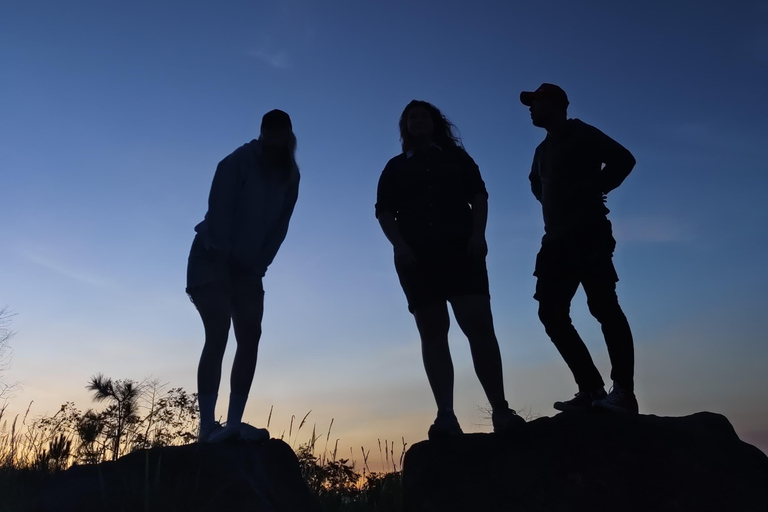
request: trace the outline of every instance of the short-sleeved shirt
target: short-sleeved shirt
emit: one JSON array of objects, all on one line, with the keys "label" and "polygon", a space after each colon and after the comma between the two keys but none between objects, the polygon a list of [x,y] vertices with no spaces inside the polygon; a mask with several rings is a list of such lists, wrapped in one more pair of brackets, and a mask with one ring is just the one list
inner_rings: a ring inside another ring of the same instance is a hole
[{"label": "short-sleeved shirt", "polygon": [[569,119],[562,134],[556,138],[550,135],[536,148],[530,178],[533,194],[541,201],[546,234],[545,241],[593,234],[599,236],[610,236],[610,224],[606,217],[609,212],[603,201],[603,194],[607,189],[607,184],[612,181],[620,182],[627,176],[609,176],[602,172],[603,164],[610,162],[619,154],[627,152],[622,146],[596,128],[577,119]]},{"label": "short-sleeved shirt", "polygon": [[377,218],[382,212],[389,212],[394,216],[404,240],[416,251],[437,245],[467,242],[472,232],[472,216],[470,200],[479,193],[487,197],[487,192],[478,167],[472,158],[461,148],[440,148],[434,145],[429,148],[400,154],[389,161],[382,173],[378,185],[376,209]]}]

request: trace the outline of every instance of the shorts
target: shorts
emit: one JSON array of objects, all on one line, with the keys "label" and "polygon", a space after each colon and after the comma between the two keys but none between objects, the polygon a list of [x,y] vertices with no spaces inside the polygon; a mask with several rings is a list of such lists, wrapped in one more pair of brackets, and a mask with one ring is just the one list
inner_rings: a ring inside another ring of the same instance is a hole
[{"label": "shorts", "polygon": [[413,265],[404,265],[394,262],[400,283],[408,301],[408,309],[412,313],[417,309],[427,304],[450,301],[454,296],[471,295],[482,295],[490,298],[488,276],[485,261],[478,260],[469,255],[465,243],[459,246],[432,248],[415,252],[417,260]]},{"label": "shorts", "polygon": [[192,298],[195,290],[202,288],[210,289],[217,288],[226,294],[264,295],[262,276],[239,269],[235,269],[229,262],[217,260],[210,251],[206,249],[202,239],[198,234],[193,241],[188,260],[186,293]]},{"label": "shorts", "polygon": [[614,285],[619,279],[612,260],[615,243],[612,237],[597,243],[574,245],[568,244],[544,243],[537,256],[534,275],[538,278],[534,298],[539,301],[559,296],[564,293],[572,295],[580,283],[604,283],[608,285]]}]

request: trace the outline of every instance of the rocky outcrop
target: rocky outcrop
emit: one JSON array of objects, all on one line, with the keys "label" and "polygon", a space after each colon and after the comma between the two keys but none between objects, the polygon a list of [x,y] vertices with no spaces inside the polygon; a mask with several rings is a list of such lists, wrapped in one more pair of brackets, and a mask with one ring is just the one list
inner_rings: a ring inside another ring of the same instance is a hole
[{"label": "rocky outcrop", "polygon": [[404,463],[403,482],[404,511],[408,512],[499,511],[682,512],[695,511],[768,512],[768,457],[756,448],[739,440],[725,416],[706,412],[684,417],[629,416],[606,413],[564,413],[534,420],[507,435],[471,434],[451,439],[418,443],[407,452]]},{"label": "rocky outcrop", "polygon": [[209,511],[312,512],[319,510],[319,505],[302,478],[296,456],[289,446],[282,441],[273,439],[262,443],[240,441],[232,443],[212,444],[194,444],[185,446],[159,448],[134,452],[115,461],[92,466],[76,466],[56,476],[45,488],[38,508],[39,512],[134,511]]}]

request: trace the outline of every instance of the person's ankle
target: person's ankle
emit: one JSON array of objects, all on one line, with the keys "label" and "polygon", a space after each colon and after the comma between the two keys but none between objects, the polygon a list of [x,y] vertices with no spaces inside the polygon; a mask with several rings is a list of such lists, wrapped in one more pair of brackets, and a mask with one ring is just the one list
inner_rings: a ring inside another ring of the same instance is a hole
[{"label": "person's ankle", "polygon": [[491,403],[491,405],[492,411],[501,411],[509,409],[509,405],[507,400],[503,399],[502,400],[494,402]]},{"label": "person's ankle", "polygon": [[241,424],[248,396],[242,394],[232,393],[231,392],[227,418],[227,425],[238,426]]}]

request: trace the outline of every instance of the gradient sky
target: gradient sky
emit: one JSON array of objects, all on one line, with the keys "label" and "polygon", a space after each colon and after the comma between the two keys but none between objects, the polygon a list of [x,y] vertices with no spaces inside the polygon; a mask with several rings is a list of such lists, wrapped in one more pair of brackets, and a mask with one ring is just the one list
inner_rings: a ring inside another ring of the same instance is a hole
[{"label": "gradient sky", "polygon": [[[768,451],[768,273],[766,140],[768,136],[768,7],[760,1],[578,2],[292,0],[288,1],[30,2],[5,2],[0,9],[0,220],[0,303],[16,312],[13,367],[2,378],[23,384],[10,409],[23,412],[32,399],[34,414],[52,413],[67,399],[89,408],[85,383],[95,373],[137,380],[152,376],[193,392],[203,333],[199,317],[184,293],[186,260],[196,225],[202,218],[215,165],[232,150],[257,136],[261,114],[276,107],[292,114],[303,182],[288,237],[265,278],[266,304],[260,359],[245,419],[262,426],[273,405],[273,435],[288,427],[291,415],[305,415],[324,433],[332,417],[341,452],[364,445],[376,452],[376,438],[420,442],[434,416],[434,405],[421,364],[417,332],[394,272],[391,249],[373,215],[377,180],[387,160],[399,152],[397,120],[405,104],[415,97],[433,102],[458,126],[467,150],[478,163],[489,191],[488,261],[492,300],[510,404],[533,415],[553,415],[552,402],[572,396],[576,386],[537,318],[532,270],[544,225],[527,181],[533,150],[545,133],[533,126],[517,95],[546,81],[562,85],[571,99],[570,115],[598,127],[633,151],[639,164],[609,201],[617,242],[618,295],[636,335],[637,395],[643,413],[677,416],[705,410],[726,414],[742,438]],[[479,409],[486,402],[472,369],[467,342],[454,325],[450,340],[456,368],[456,410],[466,432],[491,430]],[[571,314],[607,380],[610,368],[601,334],[579,290]],[[227,350],[219,413],[225,414],[233,343]]]}]

